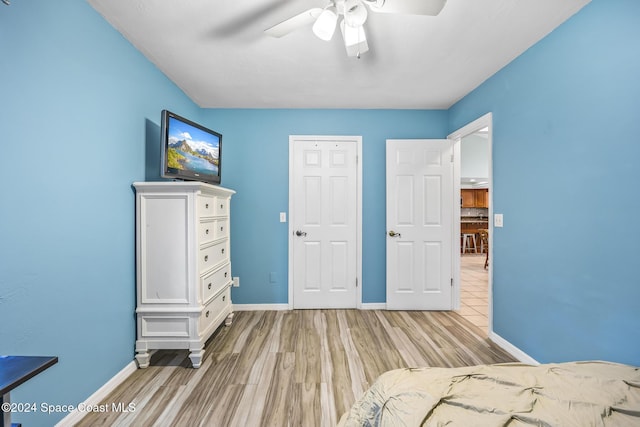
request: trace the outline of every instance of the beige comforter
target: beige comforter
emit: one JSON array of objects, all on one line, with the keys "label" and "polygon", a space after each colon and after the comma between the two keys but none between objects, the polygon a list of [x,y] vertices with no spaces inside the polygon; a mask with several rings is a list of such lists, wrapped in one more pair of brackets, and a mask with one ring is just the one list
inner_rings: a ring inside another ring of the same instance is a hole
[{"label": "beige comforter", "polygon": [[578,427],[597,426],[640,426],[640,368],[603,362],[578,362],[535,366],[520,364],[506,364],[453,368],[398,369],[383,374],[376,381],[340,420],[339,427],[368,426],[462,426],[466,427],[485,426],[574,426]]}]

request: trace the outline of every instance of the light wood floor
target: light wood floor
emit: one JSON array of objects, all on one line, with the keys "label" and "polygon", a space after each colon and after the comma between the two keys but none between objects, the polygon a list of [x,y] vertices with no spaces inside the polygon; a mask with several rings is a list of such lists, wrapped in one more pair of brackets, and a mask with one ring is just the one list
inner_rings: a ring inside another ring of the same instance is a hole
[{"label": "light wood floor", "polygon": [[154,354],[149,367],[135,372],[107,397],[105,404],[135,405],[135,412],[90,413],[81,421],[80,426],[334,426],[338,420],[379,375],[387,370],[404,367],[435,366],[448,367],[506,362],[514,359],[485,338],[480,330],[455,312],[427,312],[331,310],[236,312],[232,326],[220,328],[206,346],[205,358],[200,369],[192,369],[186,351],[159,351]]}]

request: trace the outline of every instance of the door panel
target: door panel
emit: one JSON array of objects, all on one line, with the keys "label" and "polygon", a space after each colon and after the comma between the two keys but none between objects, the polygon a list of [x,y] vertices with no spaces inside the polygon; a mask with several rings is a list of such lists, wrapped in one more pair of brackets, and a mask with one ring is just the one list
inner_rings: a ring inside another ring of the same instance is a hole
[{"label": "door panel", "polygon": [[321,177],[315,176],[304,176],[304,190],[301,195],[304,199],[304,207],[303,212],[304,218],[303,223],[308,226],[320,224],[322,211],[321,206],[321,198],[322,188]]},{"label": "door panel", "polygon": [[437,226],[441,224],[442,220],[441,216],[442,212],[442,206],[438,203],[433,203],[433,201],[441,201],[442,197],[442,177],[438,176],[425,176],[424,178],[423,187],[425,191],[423,197],[422,204],[423,202],[424,221],[423,226]]},{"label": "door panel", "polygon": [[453,194],[453,164],[451,160],[452,146],[448,140],[387,140],[387,309],[448,310],[452,308],[451,280],[452,276]]},{"label": "door panel", "polygon": [[349,253],[348,242],[340,241],[333,241],[330,245],[331,261],[330,259],[331,271],[331,284],[330,288],[336,290],[347,290],[349,286],[348,284],[349,278],[348,276],[349,272],[349,267],[348,263],[349,257]]},{"label": "door panel", "polygon": [[[438,242],[425,242],[423,251],[424,257],[423,262],[425,279],[423,292],[443,292],[442,286],[443,284],[442,275],[442,271],[439,267],[442,262],[442,245]],[[449,282],[446,286],[450,286]]]},{"label": "door panel", "polygon": [[305,241],[302,246],[303,256],[303,261],[304,281],[301,285],[310,292],[315,291],[319,291],[321,288],[320,284],[321,262],[321,246],[319,241]]}]

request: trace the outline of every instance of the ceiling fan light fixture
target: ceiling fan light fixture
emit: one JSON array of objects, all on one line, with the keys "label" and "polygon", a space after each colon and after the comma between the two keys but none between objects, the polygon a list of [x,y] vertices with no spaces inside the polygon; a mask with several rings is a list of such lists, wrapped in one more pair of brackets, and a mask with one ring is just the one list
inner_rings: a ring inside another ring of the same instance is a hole
[{"label": "ceiling fan light fixture", "polygon": [[363,26],[353,27],[345,24],[343,20],[340,25],[344,41],[346,51],[348,56],[359,58],[361,53],[364,53],[368,51],[368,45],[365,32]]},{"label": "ceiling fan light fixture", "polygon": [[378,9],[382,8],[384,6],[385,0],[362,0],[366,3],[371,7]]},{"label": "ceiling fan light fixture", "polygon": [[318,18],[315,22],[312,28],[315,35],[319,38],[325,41],[331,40],[336,28],[338,17],[336,7],[332,5],[324,9]]},{"label": "ceiling fan light fixture", "polygon": [[367,17],[367,10],[361,0],[346,0],[344,4],[344,17],[346,24],[352,27],[359,27],[363,25],[366,21]]}]

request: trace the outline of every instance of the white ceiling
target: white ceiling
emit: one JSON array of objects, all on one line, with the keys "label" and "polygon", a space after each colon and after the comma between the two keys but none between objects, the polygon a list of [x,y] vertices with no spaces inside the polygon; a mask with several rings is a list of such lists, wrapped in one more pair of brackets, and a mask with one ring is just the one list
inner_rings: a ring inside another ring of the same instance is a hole
[{"label": "white ceiling", "polygon": [[87,0],[93,7],[195,102],[204,108],[281,108],[446,109],[456,102],[587,4],[591,0],[449,0],[440,14],[436,17],[371,13],[365,25],[370,50],[359,59],[346,56],[339,29],[329,43],[315,37],[308,26],[279,39],[263,35],[264,30],[311,7],[324,7],[328,0],[243,0],[225,1],[203,0],[174,1],[160,0]]}]

